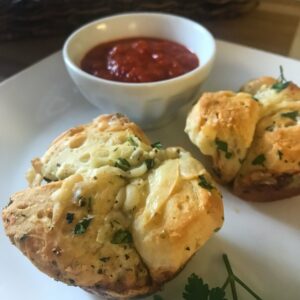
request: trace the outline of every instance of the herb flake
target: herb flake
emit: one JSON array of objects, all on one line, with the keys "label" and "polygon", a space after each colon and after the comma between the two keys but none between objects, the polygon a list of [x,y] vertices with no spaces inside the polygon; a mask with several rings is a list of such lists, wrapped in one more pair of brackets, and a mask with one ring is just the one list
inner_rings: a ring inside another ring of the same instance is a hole
[{"label": "herb flake", "polygon": [[132,146],[137,147],[138,145],[134,138],[131,136],[129,138],[128,136],[128,141]]},{"label": "herb flake", "polygon": [[92,217],[86,217],[82,219],[75,225],[74,232],[75,235],[79,235],[85,233],[90,224],[92,220]]},{"label": "herb flake", "polygon": [[120,229],[114,233],[114,234],[111,240],[111,243],[114,244],[129,244],[133,242],[132,236],[130,232],[128,230]]},{"label": "herb flake", "polygon": [[204,175],[199,175],[199,183],[198,181],[199,186],[200,186],[205,189],[210,190],[212,190],[214,188],[213,185],[212,185],[209,183]]},{"label": "herb flake", "polygon": [[157,142],[156,142],[152,144],[151,145],[152,148],[160,149],[164,148],[163,147],[160,141],[159,141]]},{"label": "herb flake", "polygon": [[264,154],[262,154],[258,155],[252,162],[252,165],[261,165],[263,166],[266,159]]},{"label": "herb flake", "polygon": [[225,153],[225,157],[228,159],[230,159],[232,156],[233,155],[231,151],[230,153],[228,150],[228,146],[227,142],[221,140],[217,138],[216,137],[215,142],[217,149]]},{"label": "herb flake", "polygon": [[115,163],[115,167],[117,167],[123,170],[124,171],[128,171],[131,167],[130,163],[124,158],[118,158],[116,162]]},{"label": "herb flake", "polygon": [[73,221],[74,217],[74,213],[67,213],[66,216],[66,220],[68,224],[71,224]]},{"label": "herb flake", "polygon": [[284,117],[292,119],[293,121],[297,121],[297,117],[299,116],[299,112],[297,111],[292,111],[290,112],[282,113],[281,116]]}]

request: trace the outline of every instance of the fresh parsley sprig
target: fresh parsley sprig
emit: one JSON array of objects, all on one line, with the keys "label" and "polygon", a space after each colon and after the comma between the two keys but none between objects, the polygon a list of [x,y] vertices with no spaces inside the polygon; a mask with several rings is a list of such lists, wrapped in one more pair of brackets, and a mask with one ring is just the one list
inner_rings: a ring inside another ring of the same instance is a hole
[{"label": "fresh parsley sprig", "polygon": [[[208,284],[204,283],[205,282],[194,273],[189,276],[182,295],[184,300],[227,300],[225,290],[229,284],[231,288],[232,300],[238,300],[238,297],[235,283],[239,284],[250,294],[257,300],[263,300],[257,294],[236,275],[234,273],[232,269],[227,255],[224,253],[222,257],[228,274],[225,282],[222,287],[209,288]],[[153,300],[165,300],[159,295],[154,295]]]}]

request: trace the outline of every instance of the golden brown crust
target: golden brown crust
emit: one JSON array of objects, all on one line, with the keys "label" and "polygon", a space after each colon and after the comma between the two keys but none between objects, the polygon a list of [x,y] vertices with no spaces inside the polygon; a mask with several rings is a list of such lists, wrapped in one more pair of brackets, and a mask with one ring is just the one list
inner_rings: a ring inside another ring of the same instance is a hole
[{"label": "golden brown crust", "polygon": [[[137,126],[121,115],[105,115],[98,118],[92,123],[69,130],[55,140],[42,158],[33,160],[33,167],[28,176],[33,186],[10,197],[12,202],[2,213],[5,229],[12,242],[41,270],[53,278],[112,299],[126,299],[154,292],[166,281],[174,277],[183,267],[192,256],[223,223],[223,207],[221,197],[213,181],[202,165],[183,149],[179,148],[156,149],[151,147],[148,140]],[[42,185],[41,178],[51,182]],[[201,175],[206,185],[198,182]]]},{"label": "golden brown crust", "polygon": [[240,90],[243,92],[248,93],[254,95],[260,90],[269,88],[278,81],[275,78],[267,76],[263,76],[253,80],[251,80],[246,83],[242,86]]}]

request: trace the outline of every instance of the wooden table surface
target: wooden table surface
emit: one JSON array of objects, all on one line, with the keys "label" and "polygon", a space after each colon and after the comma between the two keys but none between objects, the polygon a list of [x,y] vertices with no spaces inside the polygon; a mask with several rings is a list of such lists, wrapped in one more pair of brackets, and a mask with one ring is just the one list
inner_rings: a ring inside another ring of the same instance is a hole
[{"label": "wooden table surface", "polygon": [[[211,20],[199,21],[204,25],[213,33],[216,38],[276,53],[294,58],[300,60],[300,0],[262,0],[258,8],[248,14],[233,19]],[[4,42],[0,43],[0,81],[14,74],[56,51],[61,49],[66,36],[59,36],[57,37],[52,37]]]}]

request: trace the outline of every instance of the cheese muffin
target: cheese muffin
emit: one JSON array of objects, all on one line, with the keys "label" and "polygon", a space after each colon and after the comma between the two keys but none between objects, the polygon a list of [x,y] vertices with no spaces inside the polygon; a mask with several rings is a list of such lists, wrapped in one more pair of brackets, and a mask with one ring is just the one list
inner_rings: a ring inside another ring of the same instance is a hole
[{"label": "cheese muffin", "polygon": [[163,149],[160,143],[151,144],[141,130],[124,116],[118,114],[100,116],[91,123],[68,130],[56,139],[41,158],[33,160],[31,169],[28,174],[30,188],[12,195],[9,205],[1,212],[6,233],[10,239],[39,269],[55,279],[84,289],[98,295],[102,295],[110,299],[126,299],[151,293],[160,288],[163,283],[173,278],[184,266],[193,255],[223,223],[223,206],[220,193],[213,180],[201,164],[182,148],[169,148]]},{"label": "cheese muffin", "polygon": [[239,93],[224,91],[212,93],[204,93],[196,105],[192,109],[187,118],[185,130],[192,142],[199,148],[202,153],[211,157],[213,167],[216,172],[216,179],[223,183],[232,183],[234,193],[244,199],[252,201],[268,201],[280,199],[300,193],[300,160],[299,123],[300,87],[285,79],[281,67],[281,74],[279,79],[268,77],[263,77],[250,81],[244,85]]}]

